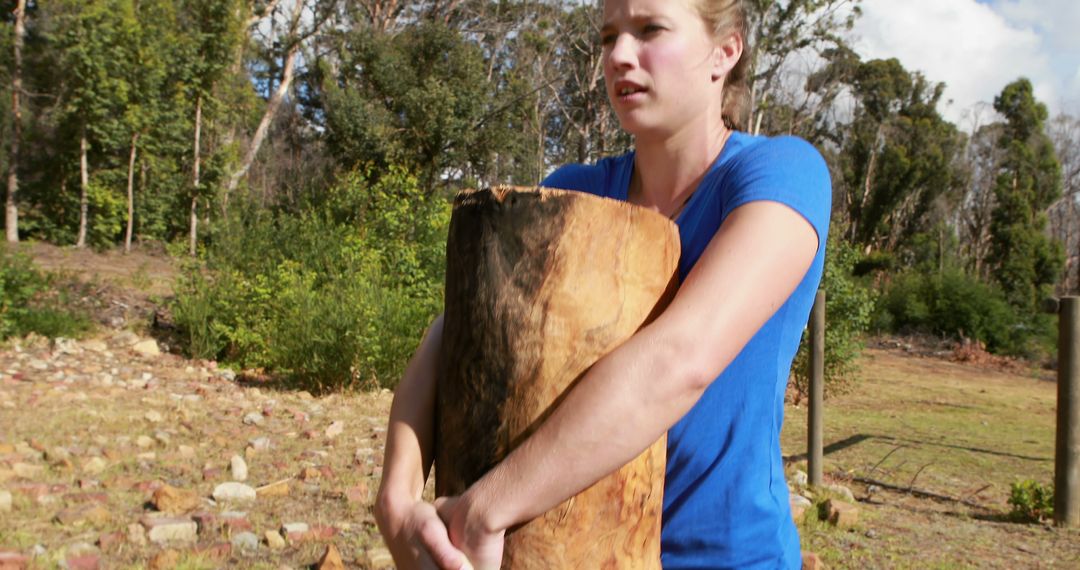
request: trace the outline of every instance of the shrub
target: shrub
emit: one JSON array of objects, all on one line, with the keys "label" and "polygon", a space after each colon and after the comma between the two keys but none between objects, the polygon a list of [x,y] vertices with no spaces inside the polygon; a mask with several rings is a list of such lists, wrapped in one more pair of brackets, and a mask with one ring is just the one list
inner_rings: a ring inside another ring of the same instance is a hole
[{"label": "shrub", "polygon": [[1053,517],[1054,493],[1053,486],[1044,486],[1036,481],[1029,479],[1012,483],[1008,503],[1012,507],[1010,515],[1013,519],[1020,521],[1037,522]]},{"label": "shrub", "polygon": [[414,177],[399,169],[392,169],[373,183],[363,172],[345,173],[334,187],[296,213],[242,212],[208,249],[201,265],[192,268],[178,283],[172,314],[186,337],[188,350],[193,356],[226,360],[245,368],[259,367],[285,374],[295,386],[318,390],[395,385],[426,327],[441,309],[445,237],[450,215],[447,201],[423,195]]},{"label": "shrub", "polygon": [[[852,388],[858,371],[857,360],[863,348],[862,336],[868,329],[876,301],[875,293],[852,275],[859,257],[857,250],[841,238],[842,230],[836,229],[827,241],[825,263],[821,286],[826,295],[825,367],[825,396],[840,394]],[[792,367],[793,384],[800,397],[805,396],[809,389],[810,361],[809,332],[807,328]]]},{"label": "shrub", "polygon": [[0,249],[0,341],[12,337],[34,333],[51,338],[79,336],[92,328],[91,319],[85,314],[67,307],[67,299],[55,276],[38,271],[27,254]]}]

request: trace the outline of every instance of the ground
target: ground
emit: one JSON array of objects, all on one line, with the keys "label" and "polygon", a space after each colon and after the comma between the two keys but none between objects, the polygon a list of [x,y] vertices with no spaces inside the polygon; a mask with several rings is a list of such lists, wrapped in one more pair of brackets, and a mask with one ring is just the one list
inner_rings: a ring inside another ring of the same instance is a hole
[{"label": "ground", "polygon": [[[85,283],[83,303],[94,311],[100,326],[90,337],[73,341],[26,338],[0,346],[0,569],[6,556],[34,568],[69,567],[136,568],[152,566],[189,568],[298,568],[315,564],[331,543],[339,549],[348,567],[386,567],[388,558],[371,516],[371,500],[379,480],[386,419],[392,395],[388,392],[317,395],[287,390],[208,362],[152,350],[171,343],[166,335],[151,343],[155,315],[180,267],[160,252],[93,253],[36,244],[31,251],[39,265]],[[830,400],[825,411],[826,481],[851,490],[859,513],[853,527],[841,529],[819,520],[816,505],[798,520],[804,549],[815,552],[831,568],[1080,568],[1080,532],[1039,523],[1011,522],[1007,500],[1010,482],[1028,478],[1049,484],[1053,473],[1055,389],[1053,372],[1026,365],[975,359],[976,364],[954,362],[951,351],[927,354],[902,343],[880,343],[866,351],[855,391]],[[160,543],[155,523],[166,485],[196,501],[180,519],[199,522],[191,541]],[[806,409],[792,405],[787,408],[783,445],[790,481],[804,465]],[[260,489],[255,500],[214,499],[215,489],[234,478],[233,464],[241,459],[248,471],[244,484]],[[815,502],[842,495],[842,489],[808,489],[792,484],[794,492],[811,495]],[[288,533],[294,523],[304,523],[308,530]],[[170,561],[160,555],[168,550],[178,557]]]}]

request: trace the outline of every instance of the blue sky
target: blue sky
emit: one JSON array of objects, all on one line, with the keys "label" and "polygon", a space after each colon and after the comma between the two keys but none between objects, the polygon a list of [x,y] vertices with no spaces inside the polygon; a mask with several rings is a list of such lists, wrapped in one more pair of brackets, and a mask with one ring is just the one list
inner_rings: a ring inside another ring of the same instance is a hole
[{"label": "blue sky", "polygon": [[[964,128],[979,116],[979,103],[990,103],[1006,84],[1020,76],[1030,78],[1040,100],[1047,104],[1052,114],[1063,111],[1076,115],[1080,114],[1080,0],[862,0],[863,17],[856,23],[853,40],[857,51],[866,59],[896,57],[907,69],[921,71],[928,79],[947,83],[945,98],[952,101],[940,109],[946,117]],[[981,122],[987,120],[983,106]]]}]

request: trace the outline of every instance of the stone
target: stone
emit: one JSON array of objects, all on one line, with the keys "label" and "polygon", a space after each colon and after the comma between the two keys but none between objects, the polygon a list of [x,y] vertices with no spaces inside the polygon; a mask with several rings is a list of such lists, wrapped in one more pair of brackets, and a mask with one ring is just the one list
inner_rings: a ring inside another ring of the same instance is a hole
[{"label": "stone", "polygon": [[148,422],[153,423],[161,423],[164,419],[161,413],[157,411],[153,410],[146,413],[144,417]]},{"label": "stone", "polygon": [[42,475],[45,470],[44,466],[19,462],[12,465],[12,470],[16,477],[27,479],[34,479]]},{"label": "stone", "polygon": [[839,528],[849,528],[858,523],[858,509],[855,505],[834,499],[830,499],[825,502],[825,507],[828,522]]},{"label": "stone", "polygon": [[230,460],[230,464],[231,474],[233,481],[241,482],[246,480],[248,476],[248,468],[244,458],[238,455],[233,455]]},{"label": "stone", "polygon": [[13,507],[13,500],[12,496],[10,492],[6,490],[0,490],[0,512],[10,512]]},{"label": "stone", "polygon": [[240,532],[232,537],[230,542],[233,549],[243,556],[253,556],[257,553],[259,545],[259,540],[257,536],[250,532]]},{"label": "stone", "polygon": [[225,512],[220,515],[222,523],[231,531],[248,531],[252,529],[252,524],[247,518],[246,513],[238,512]]},{"label": "stone", "polygon": [[807,473],[801,470],[796,470],[793,474],[792,479],[792,483],[799,487],[803,487],[807,486],[808,482],[808,477]]},{"label": "stone", "polygon": [[196,452],[194,448],[190,446],[185,445],[181,445],[178,450],[180,457],[187,459],[195,458]]},{"label": "stone", "polygon": [[812,507],[812,502],[798,495],[793,495],[790,499],[790,505],[793,519],[796,523],[801,522],[806,511]]},{"label": "stone", "polygon": [[329,544],[326,549],[323,555],[319,561],[316,567],[319,570],[345,570],[345,565],[338,550],[334,544]]},{"label": "stone", "polygon": [[144,356],[157,356],[161,354],[161,351],[156,341],[152,339],[148,339],[136,343],[130,348],[135,352]]},{"label": "stone", "polygon": [[317,480],[321,478],[322,474],[317,468],[311,467],[307,467],[303,468],[297,476],[297,480],[298,479],[305,482],[310,481]]},{"label": "stone", "polygon": [[145,546],[147,543],[147,535],[145,527],[141,524],[137,523],[128,524],[126,536],[127,541],[137,546]]},{"label": "stone", "polygon": [[179,566],[180,560],[180,553],[175,550],[170,549],[166,549],[154,555],[150,560],[148,566],[149,570],[170,570]]},{"label": "stone", "polygon": [[94,475],[99,474],[107,468],[107,464],[104,459],[97,457],[93,457],[84,463],[82,467],[82,472]]},{"label": "stone", "polygon": [[259,437],[253,439],[249,441],[250,448],[256,451],[264,451],[269,450],[271,446],[271,442],[269,438],[265,437]]},{"label": "stone", "polygon": [[213,492],[214,499],[218,501],[228,501],[239,502],[256,500],[257,495],[255,489],[245,484],[234,482],[227,482],[218,485]]},{"label": "stone", "polygon": [[62,525],[67,526],[74,526],[88,523],[97,526],[102,526],[108,522],[111,518],[111,514],[109,510],[100,505],[85,507],[77,507],[66,509],[61,511],[55,516],[55,520]]},{"label": "stone", "polygon": [[68,556],[65,560],[65,565],[68,570],[97,570],[101,567],[100,553],[84,553]]},{"label": "stone", "polygon": [[29,557],[28,557],[17,552],[5,550],[0,550],[0,570],[21,570],[26,568],[29,563]]},{"label": "stone", "polygon": [[72,454],[66,449],[62,447],[53,447],[45,452],[44,459],[51,464],[61,464],[70,461]]},{"label": "stone", "polygon": [[171,441],[171,436],[168,431],[159,430],[155,432],[153,437],[155,441],[163,445],[168,445]]},{"label": "stone", "polygon": [[174,515],[182,514],[196,509],[200,507],[202,503],[197,493],[190,490],[178,488],[168,485],[164,485],[154,491],[151,501],[157,510],[167,514]]},{"label": "stone", "polygon": [[280,550],[285,548],[286,544],[285,540],[279,532],[271,530],[265,531],[264,536],[268,546],[272,550]]},{"label": "stone", "polygon": [[368,567],[374,570],[381,570],[393,568],[395,567],[392,556],[388,550],[384,548],[375,548],[367,551],[367,557]]},{"label": "stone", "polygon": [[306,523],[299,522],[301,523],[285,523],[280,530],[281,534],[293,543],[300,542],[306,539],[310,528]]},{"label": "stone", "polygon": [[268,497],[284,497],[290,495],[290,487],[289,483],[291,479],[286,479],[272,483],[256,488],[256,495],[261,498]]},{"label": "stone", "polygon": [[340,421],[334,421],[327,427],[324,433],[328,439],[332,439],[340,435],[344,432],[344,422]]},{"label": "stone", "polygon": [[140,435],[136,440],[136,445],[141,448],[145,449],[151,447],[155,445],[155,441],[151,437],[144,435]]},{"label": "stone", "polygon": [[252,412],[247,414],[243,418],[243,423],[246,425],[261,426],[265,424],[265,420],[262,414],[257,412]]},{"label": "stone", "polygon": [[118,531],[107,533],[101,534],[96,542],[96,544],[101,551],[108,552],[117,547],[125,541],[125,537],[123,533]]},{"label": "stone", "polygon": [[850,503],[855,503],[856,500],[852,491],[848,487],[837,484],[831,484],[825,486],[826,489],[838,495],[844,500]]},{"label": "stone", "polygon": [[807,551],[802,551],[802,570],[826,570],[827,567],[817,554]]},{"label": "stone", "polygon": [[146,530],[148,541],[157,544],[194,544],[197,539],[197,526],[194,520],[186,518],[144,517],[140,522]]},{"label": "stone", "polygon": [[102,353],[107,351],[108,347],[105,342],[95,339],[87,340],[81,342],[83,349],[91,351],[96,352]]}]

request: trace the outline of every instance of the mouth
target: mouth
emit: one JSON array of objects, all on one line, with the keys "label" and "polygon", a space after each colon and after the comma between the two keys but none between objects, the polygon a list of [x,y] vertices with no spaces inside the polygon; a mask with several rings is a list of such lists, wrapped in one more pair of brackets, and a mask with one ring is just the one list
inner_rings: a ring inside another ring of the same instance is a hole
[{"label": "mouth", "polygon": [[647,91],[646,88],[631,82],[623,81],[615,83],[614,90],[616,96],[620,99],[631,99],[636,95],[641,94]]}]

